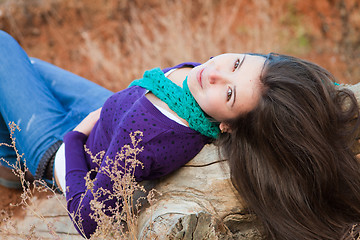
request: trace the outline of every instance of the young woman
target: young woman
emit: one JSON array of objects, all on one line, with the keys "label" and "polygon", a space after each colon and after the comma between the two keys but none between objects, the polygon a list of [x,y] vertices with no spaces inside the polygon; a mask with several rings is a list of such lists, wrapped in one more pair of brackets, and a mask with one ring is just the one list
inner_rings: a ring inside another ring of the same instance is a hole
[{"label": "young woman", "polygon": [[[135,176],[137,181],[159,178],[177,169],[196,155],[206,143],[217,139],[228,155],[233,182],[237,190],[263,222],[270,238],[279,239],[336,239],[343,235],[348,228],[359,221],[360,212],[359,179],[354,173],[360,169],[348,146],[351,140],[352,119],[358,114],[357,105],[351,93],[344,90],[337,90],[333,84],[331,75],[316,65],[288,56],[243,54],[226,54],[215,57],[203,64],[193,63],[184,63],[169,69],[147,71],[141,79],[134,82],[129,88],[114,94],[86,80],[37,59],[29,59],[19,45],[8,34],[0,32],[0,51],[0,85],[1,113],[4,120],[0,126],[3,133],[1,142],[9,142],[6,123],[13,121],[23,130],[15,133],[17,147],[24,154],[30,171],[35,177],[50,180],[55,175],[61,188],[67,189],[68,211],[79,213],[85,235],[89,236],[96,230],[96,223],[91,217],[90,201],[94,198],[91,191],[86,191],[84,176],[97,166],[84,151],[84,143],[92,153],[105,152],[103,159],[113,159],[122,146],[130,143],[129,133],[139,130],[143,132],[141,144],[144,148],[138,157],[145,167],[136,169]],[[100,171],[92,178],[96,179],[94,190],[102,188],[112,191],[112,181]],[[14,153],[9,148],[0,154],[12,164]],[[350,107],[342,109],[342,101],[350,99]],[[114,200],[103,202],[109,208],[117,204]],[[102,167],[111,167],[107,161],[102,161]]]}]

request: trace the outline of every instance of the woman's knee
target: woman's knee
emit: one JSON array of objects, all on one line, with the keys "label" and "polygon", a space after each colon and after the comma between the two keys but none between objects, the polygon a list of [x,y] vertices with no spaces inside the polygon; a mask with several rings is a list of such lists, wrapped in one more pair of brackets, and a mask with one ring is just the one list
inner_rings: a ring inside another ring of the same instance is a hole
[{"label": "woman's knee", "polygon": [[6,32],[2,30],[0,30],[0,40],[1,46],[7,46],[7,44],[14,43],[18,44],[16,40],[9,34]]},{"label": "woman's knee", "polygon": [[15,59],[16,59],[21,56],[22,57],[26,56],[26,54],[22,48],[17,41],[11,35],[4,31],[0,30],[0,57],[1,65],[8,64],[15,64],[10,62]]}]

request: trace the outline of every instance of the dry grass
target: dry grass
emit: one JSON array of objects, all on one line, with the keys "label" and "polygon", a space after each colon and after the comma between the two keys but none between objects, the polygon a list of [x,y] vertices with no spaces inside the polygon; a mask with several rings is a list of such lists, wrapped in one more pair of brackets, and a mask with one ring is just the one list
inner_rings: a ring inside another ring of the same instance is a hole
[{"label": "dry grass", "polygon": [[[123,146],[120,152],[116,154],[115,159],[103,158],[105,151],[99,153],[94,156],[85,145],[85,150],[90,156],[93,162],[97,164],[99,168],[89,172],[85,178],[86,180],[87,191],[91,191],[94,198],[90,203],[90,209],[94,212],[91,216],[98,224],[97,231],[92,235],[91,239],[137,239],[137,214],[141,206],[140,199],[134,199],[134,194],[136,191],[147,192],[144,188],[136,182],[134,175],[136,168],[143,168],[143,164],[137,159],[137,155],[144,149],[138,147],[139,143],[142,139],[142,132],[137,131],[130,134],[131,144]],[[110,178],[113,182],[112,191],[100,188],[95,192],[93,188],[94,184],[94,180],[90,177],[93,171],[102,173]],[[105,214],[105,206],[103,201],[99,200],[102,196],[106,196],[108,200],[116,199],[123,204],[115,205],[112,209],[106,209],[111,213],[111,217]],[[106,167],[100,168],[102,160],[106,162]],[[152,192],[147,196],[150,198],[149,202],[153,201],[152,196]],[[76,213],[71,218],[78,219]]]},{"label": "dry grass", "polygon": [[[38,210],[32,203],[38,193],[45,192],[51,192],[56,197],[55,189],[47,186],[44,180],[36,180],[33,182],[29,182],[26,178],[26,173],[28,170],[26,166],[26,159],[24,158],[24,154],[20,154],[16,146],[16,139],[14,136],[14,131],[20,131],[20,128],[13,122],[9,123],[11,144],[1,143],[0,142],[0,146],[8,147],[14,149],[17,157],[17,161],[13,164],[7,163],[13,168],[13,172],[20,180],[22,187],[21,202],[13,206],[22,207],[41,220],[47,227],[50,234],[56,239],[57,237],[52,223],[42,215],[38,211]],[[18,239],[35,239],[36,226],[32,226],[29,232],[25,233],[18,229],[16,222],[11,218],[11,214],[8,212],[2,212],[3,217],[2,228],[0,231],[5,237],[7,235],[12,236],[16,235]],[[58,197],[59,203],[66,210],[66,206],[62,205],[62,203]],[[6,159],[0,159],[6,162]]]},{"label": "dry grass", "polygon": [[[147,202],[151,205],[155,202],[156,190],[151,190],[147,193],[143,186],[136,182],[134,175],[136,168],[143,167],[142,163],[137,160],[137,156],[143,149],[138,146],[142,139],[142,132],[137,131],[130,134],[131,144],[123,146],[114,159],[107,158],[103,160],[104,152],[100,152],[94,155],[84,146],[87,153],[91,158],[99,167],[88,172],[85,177],[87,190],[83,195],[84,196],[89,190],[95,198],[90,202],[90,207],[93,212],[90,216],[97,224],[97,228],[95,233],[91,235],[90,239],[137,239],[137,227],[138,214],[142,205]],[[41,214],[36,204],[32,204],[36,199],[35,195],[39,192],[46,192],[57,199],[59,205],[63,207],[79,230],[84,234],[82,220],[79,212],[82,207],[80,199],[79,207],[77,211],[72,213],[68,212],[65,204],[61,201],[61,197],[53,186],[49,186],[42,180],[37,180],[30,182],[26,180],[25,175],[27,171],[24,155],[19,153],[15,144],[14,131],[20,131],[18,126],[13,122],[9,123],[11,144],[0,144],[0,146],[6,146],[14,149],[17,156],[17,162],[12,165],[14,174],[18,176],[23,186],[23,192],[21,195],[21,202],[16,206],[21,206],[41,221],[46,226],[53,239],[60,239],[54,226],[52,219],[48,219]],[[36,235],[37,228],[35,225],[30,228],[29,232],[25,233],[17,227],[16,220],[14,220],[8,212],[1,211],[2,221],[2,226],[0,233],[4,236],[15,236],[19,239],[37,239]],[[101,188],[96,191],[93,188],[95,180],[90,177],[93,172],[100,172],[108,176],[113,182],[112,191]],[[111,209],[106,209],[112,213],[110,216],[104,213],[105,209],[104,201],[99,201],[106,196],[105,201],[117,199],[119,203]],[[134,195],[138,191],[142,192],[144,197],[134,198],[140,194]],[[102,161],[108,162],[107,167],[100,167]],[[21,162],[25,163],[25,169],[22,167]],[[108,165],[112,165],[111,169]]]}]

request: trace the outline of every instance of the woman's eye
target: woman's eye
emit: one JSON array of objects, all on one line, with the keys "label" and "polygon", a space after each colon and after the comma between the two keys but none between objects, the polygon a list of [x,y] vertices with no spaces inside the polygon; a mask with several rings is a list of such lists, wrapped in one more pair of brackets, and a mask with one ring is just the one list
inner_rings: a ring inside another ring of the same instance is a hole
[{"label": "woman's eye", "polygon": [[227,100],[228,102],[231,98],[232,94],[232,90],[230,87],[227,92]]},{"label": "woman's eye", "polygon": [[234,64],[234,71],[239,67],[240,61],[241,60],[237,59]]}]

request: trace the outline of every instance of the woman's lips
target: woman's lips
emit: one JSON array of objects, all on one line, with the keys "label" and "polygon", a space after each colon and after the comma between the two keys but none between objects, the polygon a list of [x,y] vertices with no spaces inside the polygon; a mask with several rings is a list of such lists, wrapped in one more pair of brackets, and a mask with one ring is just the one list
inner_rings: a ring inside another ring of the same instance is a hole
[{"label": "woman's lips", "polygon": [[202,83],[202,74],[204,70],[204,68],[200,70],[197,72],[197,81],[198,81],[201,88],[203,88]]}]

